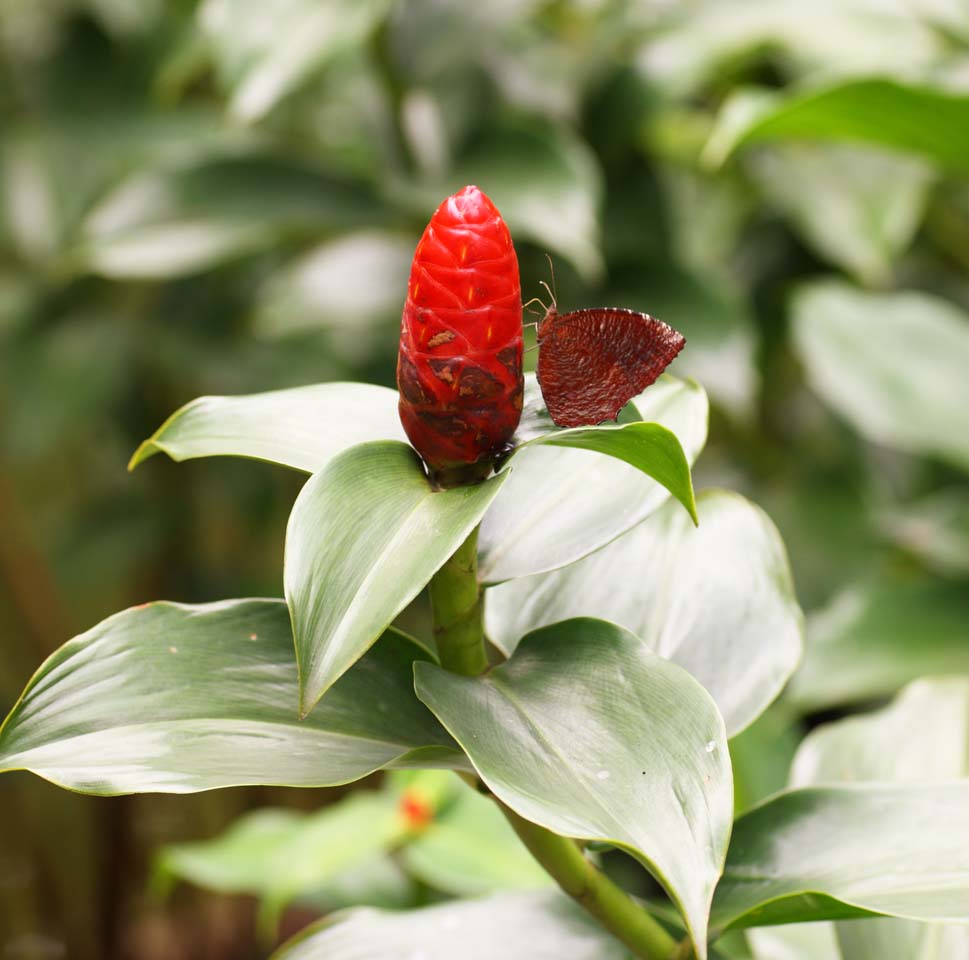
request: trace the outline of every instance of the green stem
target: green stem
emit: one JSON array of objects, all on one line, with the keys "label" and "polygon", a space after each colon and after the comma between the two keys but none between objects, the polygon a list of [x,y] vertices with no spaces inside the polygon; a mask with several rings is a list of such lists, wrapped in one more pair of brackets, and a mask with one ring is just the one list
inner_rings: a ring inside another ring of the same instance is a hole
[{"label": "green stem", "polygon": [[482,595],[477,576],[477,550],[478,528],[477,527],[431,580],[430,593],[434,633],[441,664],[445,669],[468,676],[478,676],[488,668],[488,662],[485,648],[482,614]]},{"label": "green stem", "polygon": [[574,841],[553,833],[520,817],[515,812],[500,804],[507,819],[527,848],[566,893],[628,947],[636,957],[646,960],[665,960],[674,956],[678,948],[677,941],[648,913],[625,892],[587,859]]},{"label": "green stem", "polygon": [[[651,915],[585,857],[576,843],[522,818],[495,798],[507,819],[527,848],[564,891],[622,942],[641,960],[672,960],[681,947]],[[479,675],[489,668],[484,645],[482,593],[477,579],[477,527],[430,582],[430,594],[435,637],[442,667],[467,676]]]}]

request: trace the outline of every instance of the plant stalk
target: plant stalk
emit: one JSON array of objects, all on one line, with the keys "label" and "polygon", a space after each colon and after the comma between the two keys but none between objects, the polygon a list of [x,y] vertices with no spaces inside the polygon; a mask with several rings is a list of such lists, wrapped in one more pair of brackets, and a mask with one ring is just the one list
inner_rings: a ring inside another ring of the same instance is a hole
[{"label": "plant stalk", "polygon": [[[679,944],[652,916],[586,858],[575,841],[558,835],[523,818],[494,798],[516,833],[535,858],[566,893],[642,960],[669,960],[678,954]],[[446,669],[468,676],[478,676],[488,668],[484,639],[482,593],[477,578],[477,533],[477,527],[433,578],[429,586],[434,632],[441,664]]]},{"label": "plant stalk", "polygon": [[476,527],[464,542],[434,576],[429,584],[434,634],[441,664],[445,669],[467,676],[477,676],[489,668],[484,640],[482,595],[477,576],[477,550],[478,528]]},{"label": "plant stalk", "polygon": [[652,916],[586,858],[575,841],[558,835],[521,817],[503,804],[499,804],[506,818],[527,848],[566,893],[628,947],[636,957],[646,960],[665,960],[674,956],[679,947],[678,943]]}]

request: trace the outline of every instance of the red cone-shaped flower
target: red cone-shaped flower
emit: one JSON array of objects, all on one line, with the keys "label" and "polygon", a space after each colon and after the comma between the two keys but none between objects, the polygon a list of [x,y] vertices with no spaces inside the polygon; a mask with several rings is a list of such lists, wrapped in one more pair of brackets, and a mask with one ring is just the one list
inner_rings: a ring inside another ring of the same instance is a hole
[{"label": "red cone-shaped flower", "polygon": [[468,186],[441,203],[428,225],[415,252],[402,320],[397,377],[400,394],[399,413],[408,438],[429,467],[433,479],[443,485],[472,481],[487,476],[494,458],[510,439],[520,419],[523,391],[521,297],[518,265],[509,230],[489,198],[475,186]]}]

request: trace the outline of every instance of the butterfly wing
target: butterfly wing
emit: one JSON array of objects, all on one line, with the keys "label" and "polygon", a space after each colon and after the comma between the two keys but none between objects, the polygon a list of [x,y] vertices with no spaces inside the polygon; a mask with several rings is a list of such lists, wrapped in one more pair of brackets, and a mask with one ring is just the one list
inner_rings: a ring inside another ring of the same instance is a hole
[{"label": "butterfly wing", "polygon": [[595,424],[615,419],[625,404],[652,384],[682,349],[685,339],[669,325],[646,314],[622,308],[588,308],[561,315],[551,315],[540,325],[537,376],[551,418],[558,426],[569,427]]}]

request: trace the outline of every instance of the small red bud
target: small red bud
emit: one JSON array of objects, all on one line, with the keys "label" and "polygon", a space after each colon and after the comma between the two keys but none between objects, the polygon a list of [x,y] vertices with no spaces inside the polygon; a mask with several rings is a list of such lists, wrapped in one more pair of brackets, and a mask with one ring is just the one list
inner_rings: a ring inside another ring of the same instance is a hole
[{"label": "small red bud", "polygon": [[434,808],[422,794],[413,790],[406,790],[401,797],[399,805],[399,811],[408,829],[414,831],[418,831],[428,826],[434,819]]},{"label": "small red bud", "polygon": [[444,486],[484,478],[516,429],[521,415],[523,390],[521,298],[518,263],[508,228],[490,199],[475,186],[468,186],[441,203],[426,228],[414,255],[402,321],[397,375],[400,418],[408,438],[427,464],[433,480]]}]

